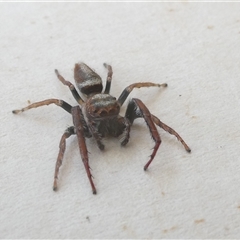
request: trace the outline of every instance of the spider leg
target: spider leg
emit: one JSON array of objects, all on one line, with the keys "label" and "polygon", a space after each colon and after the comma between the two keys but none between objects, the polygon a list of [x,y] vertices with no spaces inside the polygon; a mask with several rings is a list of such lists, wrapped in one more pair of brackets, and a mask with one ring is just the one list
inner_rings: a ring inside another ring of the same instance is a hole
[{"label": "spider leg", "polygon": [[99,134],[97,126],[97,123],[93,122],[89,122],[89,127],[93,136],[95,139],[97,143],[98,147],[100,150],[104,150],[105,147],[101,140],[102,138],[103,137]]},{"label": "spider leg", "polygon": [[76,135],[77,133],[78,142],[80,153],[85,169],[87,173],[88,178],[92,189],[93,194],[96,194],[96,189],[92,179],[92,175],[90,171],[90,169],[88,157],[88,152],[85,140],[84,134],[84,130],[83,121],[84,117],[82,112],[79,106],[74,106],[76,107],[72,107],[72,112],[73,122],[75,127]]},{"label": "spider leg", "polygon": [[142,113],[141,115],[140,111],[137,111],[137,107],[135,102],[131,100],[128,104],[126,112],[124,118],[120,118],[119,121],[122,121],[124,126],[125,126],[124,132],[124,136],[122,141],[121,144],[123,146],[124,146],[128,143],[130,136],[130,134],[131,126],[136,118],[138,118],[142,117]]},{"label": "spider leg", "polygon": [[58,99],[48,99],[46,100],[45,100],[38,102],[33,103],[26,107],[19,110],[13,110],[12,113],[17,114],[33,108],[35,108],[47,105],[54,104],[62,108],[69,113],[71,113],[71,108],[73,107],[66,102],[62,100]]},{"label": "spider leg", "polygon": [[163,129],[167,132],[177,137],[177,139],[181,142],[184,147],[186,151],[190,153],[191,151],[191,150],[185,142],[177,132],[173,129],[162,122],[161,123],[160,119],[153,115],[152,114],[152,118],[154,122],[154,123]]},{"label": "spider leg", "polygon": [[66,147],[66,139],[70,137],[71,135],[75,134],[74,127],[70,127],[68,128],[67,128],[61,138],[59,146],[59,152],[56,163],[55,170],[54,178],[53,189],[55,192],[57,189],[57,184],[59,169],[62,164],[64,154]]},{"label": "spider leg", "polygon": [[71,91],[73,96],[80,105],[82,105],[84,102],[82,98],[80,96],[75,87],[70,81],[66,81],[63,77],[63,76],[60,75],[57,69],[55,69],[55,72],[59,80],[65,85],[69,87],[70,91]]},{"label": "spider leg", "polygon": [[138,82],[140,83],[136,83],[132,84],[125,88],[118,99],[118,101],[120,104],[121,105],[123,104],[128,96],[134,88],[151,87],[153,86],[158,87],[167,87],[167,84],[166,83],[160,84],[158,84],[150,82]]},{"label": "spider leg", "polygon": [[106,94],[108,94],[110,92],[112,77],[113,73],[112,68],[111,66],[105,63],[103,64],[106,69],[107,67],[108,72],[106,86],[104,92]]},{"label": "spider leg", "polygon": [[127,109],[125,114],[125,118],[127,118],[130,122],[132,125],[134,121],[137,117],[138,118],[142,117],[142,115],[140,111],[137,111],[137,107],[135,102],[131,100],[128,104]]},{"label": "spider leg", "polygon": [[[152,116],[148,109],[143,103],[141,100],[134,98],[133,98],[131,102],[130,102],[126,112],[126,116],[132,124],[135,118],[142,117],[143,117],[149,129],[150,133],[152,137],[155,142],[155,146],[154,146],[152,154],[150,155],[150,159],[146,164],[144,167],[144,170],[148,170],[147,169],[153,160],[159,147],[161,143],[161,139],[159,134],[153,121],[151,116]],[[130,114],[130,110],[132,110],[135,112],[131,114]]]},{"label": "spider leg", "polygon": [[121,141],[121,145],[124,146],[129,142],[130,134],[131,127],[131,123],[128,118],[125,117],[118,120],[121,121],[124,126],[123,137]]}]

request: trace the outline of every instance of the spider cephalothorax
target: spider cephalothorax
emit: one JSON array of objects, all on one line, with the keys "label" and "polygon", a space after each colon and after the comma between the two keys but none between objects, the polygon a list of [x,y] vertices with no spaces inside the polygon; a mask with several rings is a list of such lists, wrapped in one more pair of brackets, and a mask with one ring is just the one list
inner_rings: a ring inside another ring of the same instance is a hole
[{"label": "spider cephalothorax", "polygon": [[96,189],[93,182],[90,170],[88,156],[88,152],[85,140],[85,137],[92,137],[95,139],[99,149],[103,150],[104,146],[101,140],[106,136],[119,137],[117,136],[123,135],[121,143],[122,146],[126,145],[129,140],[131,126],[136,118],[143,118],[148,126],[151,135],[155,143],[153,150],[149,160],[144,167],[144,170],[148,170],[147,169],[154,158],[161,142],[159,134],[156,128],[156,125],[162,128],[166,131],[176,136],[178,140],[182,143],[187,152],[191,151],[180,135],[171,128],[162,122],[157,117],[150,113],[148,109],[140,99],[134,98],[130,100],[124,117],[119,115],[120,109],[123,104],[130,93],[134,88],[149,87],[153,86],[158,87],[167,87],[167,83],[159,84],[148,82],[141,82],[132,84],[125,88],[119,98],[117,99],[109,94],[111,86],[112,74],[113,74],[111,66],[104,63],[104,65],[108,70],[107,82],[104,92],[102,92],[103,87],[101,77],[85,64],[83,63],[79,63],[75,65],[74,74],[74,78],[77,86],[81,93],[85,95],[86,99],[82,99],[72,83],[64,79],[56,69],[55,71],[58,78],[63,84],[68,86],[79,105],[73,107],[63,100],[55,99],[49,99],[39,102],[34,103],[22,109],[11,111],[15,114],[34,108],[51,104],[55,104],[71,114],[73,119],[73,126],[66,129],[60,141],[59,150],[55,169],[53,190],[57,190],[57,180],[60,166],[61,166],[66,146],[66,139],[75,133],[77,135],[80,152],[92,189],[93,193],[96,194]]}]

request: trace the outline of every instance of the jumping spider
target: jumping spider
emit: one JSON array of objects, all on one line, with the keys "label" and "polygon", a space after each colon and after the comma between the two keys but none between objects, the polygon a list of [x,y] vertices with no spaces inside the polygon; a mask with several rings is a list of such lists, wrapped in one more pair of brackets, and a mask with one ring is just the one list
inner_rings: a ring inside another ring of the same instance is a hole
[{"label": "jumping spider", "polygon": [[167,83],[159,84],[148,82],[140,82],[132,84],[125,88],[118,99],[117,99],[109,94],[111,85],[112,75],[113,74],[111,66],[105,63],[104,64],[108,71],[106,86],[104,92],[102,92],[103,87],[101,77],[85,64],[83,63],[75,64],[74,73],[74,78],[77,86],[80,91],[86,97],[86,101],[82,99],[73,84],[62,77],[56,69],[55,72],[58,78],[64,85],[68,86],[78,104],[77,106],[72,106],[63,100],[55,99],[49,99],[31,104],[28,106],[19,110],[13,110],[12,113],[17,114],[30,109],[52,104],[59,106],[72,115],[73,122],[73,126],[67,128],[61,138],[59,146],[60,150],[57,158],[54,177],[53,190],[57,191],[57,182],[59,170],[62,162],[66,146],[66,139],[75,133],[77,136],[80,154],[90,182],[93,194],[96,194],[96,190],[92,178],[89,165],[88,152],[85,140],[85,137],[89,138],[93,136],[100,150],[105,149],[101,139],[108,135],[115,137],[124,134],[120,145],[124,146],[128,143],[130,135],[130,130],[133,123],[136,118],[144,118],[155,144],[154,148],[149,160],[144,167],[144,170],[148,170],[147,169],[154,158],[161,142],[161,139],[155,125],[159,126],[171,134],[175,135],[185,148],[187,152],[191,151],[187,144],[184,141],[177,132],[159,120],[157,117],[150,113],[148,109],[140,99],[134,98],[129,101],[124,118],[119,115],[120,109],[123,104],[130,93],[134,88],[149,87],[167,87]]}]

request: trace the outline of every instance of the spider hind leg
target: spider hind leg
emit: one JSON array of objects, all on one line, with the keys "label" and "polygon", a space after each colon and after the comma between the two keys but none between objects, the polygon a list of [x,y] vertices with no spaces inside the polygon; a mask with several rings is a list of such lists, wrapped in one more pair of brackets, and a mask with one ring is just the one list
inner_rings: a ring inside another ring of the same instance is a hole
[{"label": "spider hind leg", "polygon": [[61,138],[59,146],[59,152],[56,163],[55,170],[54,178],[53,189],[55,192],[57,189],[57,183],[59,171],[60,166],[62,165],[63,157],[65,152],[66,146],[66,139],[70,137],[71,135],[75,134],[75,132],[74,127],[71,127],[67,128]]}]

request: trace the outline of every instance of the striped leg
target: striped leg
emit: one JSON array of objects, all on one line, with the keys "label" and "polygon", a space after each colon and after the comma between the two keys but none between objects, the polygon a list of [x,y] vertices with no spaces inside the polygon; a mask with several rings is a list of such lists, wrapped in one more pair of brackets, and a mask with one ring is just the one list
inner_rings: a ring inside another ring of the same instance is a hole
[{"label": "striped leg", "polygon": [[[135,119],[139,117],[145,118],[144,119],[149,129],[150,133],[152,137],[155,142],[155,146],[154,146],[152,154],[150,155],[150,159],[146,164],[144,167],[144,170],[148,170],[147,169],[153,160],[159,147],[161,143],[161,139],[159,134],[153,121],[151,117],[151,114],[148,109],[143,103],[141,100],[135,98],[129,103],[129,107],[127,108],[126,115],[126,116],[132,124],[134,120]],[[139,108],[139,113],[138,111]]]},{"label": "striped leg", "polygon": [[59,171],[59,169],[62,164],[64,154],[66,147],[66,139],[70,137],[71,135],[75,134],[74,127],[70,127],[68,128],[67,128],[63,135],[62,135],[59,146],[59,152],[56,163],[55,170],[54,178],[53,189],[55,192],[57,189],[57,183]]},{"label": "striped leg", "polygon": [[17,114],[21,113],[22,112],[26,111],[30,109],[39,107],[48,105],[53,104],[54,104],[62,108],[69,113],[71,113],[72,106],[70,105],[66,102],[62,100],[58,99],[48,99],[46,100],[45,100],[38,102],[33,103],[28,106],[18,110],[13,110],[12,113]]},{"label": "striped leg", "polygon": [[134,88],[151,87],[167,87],[167,84],[166,83],[162,84],[158,84],[150,82],[138,82],[140,83],[135,83],[130,85],[126,88],[123,91],[118,99],[118,101],[120,104],[121,105],[123,104],[128,96]]},{"label": "striped leg", "polygon": [[82,105],[84,102],[78,93],[75,87],[71,82],[67,81],[59,74],[58,70],[55,69],[55,72],[59,80],[65,85],[69,87],[70,91],[71,91],[73,96],[80,105]]},{"label": "striped leg", "polygon": [[111,86],[112,77],[113,73],[112,68],[111,66],[105,63],[103,64],[106,69],[107,67],[108,72],[106,86],[104,92],[105,94],[109,94]]},{"label": "striped leg", "polygon": [[97,194],[96,189],[92,179],[92,175],[90,171],[89,161],[88,156],[88,152],[85,140],[84,133],[84,128],[82,119],[84,118],[83,114],[79,106],[76,106],[72,108],[72,115],[74,126],[75,127],[78,140],[78,143],[81,157],[87,174],[92,190],[93,194]]},{"label": "striped leg", "polygon": [[186,151],[190,153],[191,151],[191,149],[189,147],[177,132],[173,129],[162,122],[161,123],[160,119],[153,115],[152,114],[152,118],[154,122],[154,123],[163,129],[167,132],[175,136],[176,136],[177,139],[181,142],[184,147]]}]

